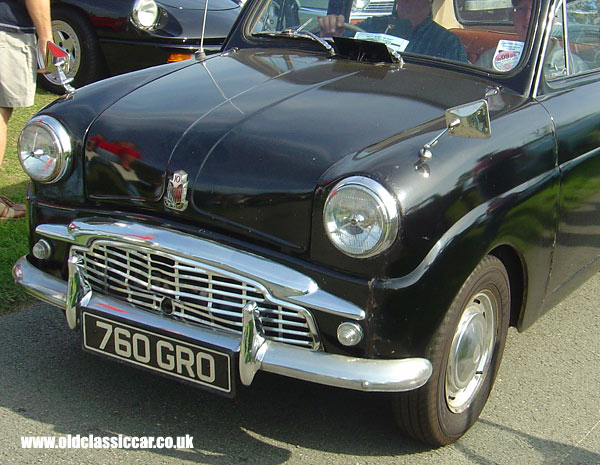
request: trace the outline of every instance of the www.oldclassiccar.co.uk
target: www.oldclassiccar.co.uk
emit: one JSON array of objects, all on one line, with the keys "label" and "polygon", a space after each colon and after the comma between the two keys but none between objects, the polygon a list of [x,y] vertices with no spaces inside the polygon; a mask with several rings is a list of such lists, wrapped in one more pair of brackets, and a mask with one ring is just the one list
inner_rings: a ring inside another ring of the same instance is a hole
[{"label": "www.oldclassiccar.co.uk", "polygon": [[193,436],[188,435],[175,437],[149,436],[129,436],[119,435],[115,436],[73,435],[68,435],[59,436],[21,436],[21,447],[25,449],[193,449]]}]

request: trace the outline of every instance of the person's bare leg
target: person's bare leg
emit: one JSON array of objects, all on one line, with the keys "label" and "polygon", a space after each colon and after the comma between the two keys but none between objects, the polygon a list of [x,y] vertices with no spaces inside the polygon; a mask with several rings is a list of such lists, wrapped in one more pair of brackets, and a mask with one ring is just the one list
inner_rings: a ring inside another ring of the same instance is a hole
[{"label": "person's bare leg", "polygon": [[6,148],[7,139],[7,135],[8,121],[12,113],[13,109],[5,107],[0,107],[0,165],[1,167],[4,156]]},{"label": "person's bare leg", "polygon": [[[25,207],[21,204],[15,204],[9,199],[3,196],[0,196],[0,220],[15,219],[25,217]],[[0,166],[1,166],[6,149],[8,121],[14,109],[5,107],[0,107]]]}]

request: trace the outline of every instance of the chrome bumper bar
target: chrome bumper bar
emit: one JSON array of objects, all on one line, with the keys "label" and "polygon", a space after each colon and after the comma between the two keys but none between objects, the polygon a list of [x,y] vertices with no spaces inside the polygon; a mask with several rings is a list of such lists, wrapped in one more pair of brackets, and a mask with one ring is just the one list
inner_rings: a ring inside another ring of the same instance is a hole
[{"label": "chrome bumper bar", "polygon": [[41,300],[66,310],[68,325],[73,329],[77,328],[81,307],[94,309],[109,317],[113,316],[120,320],[127,319],[130,323],[183,335],[189,339],[239,353],[239,376],[243,385],[250,385],[256,372],[260,370],[321,384],[363,391],[376,391],[397,392],[417,389],[426,383],[432,374],[432,366],[428,359],[420,358],[411,358],[395,360],[364,359],[308,350],[268,340],[261,336],[254,303],[247,304],[243,310],[243,336],[216,331],[185,323],[153,313],[137,309],[125,303],[100,294],[94,294],[87,286],[82,286],[76,263],[69,263],[70,274],[69,283],[54,277],[33,266],[24,256],[14,266],[13,273],[16,283],[22,285],[26,291]]}]

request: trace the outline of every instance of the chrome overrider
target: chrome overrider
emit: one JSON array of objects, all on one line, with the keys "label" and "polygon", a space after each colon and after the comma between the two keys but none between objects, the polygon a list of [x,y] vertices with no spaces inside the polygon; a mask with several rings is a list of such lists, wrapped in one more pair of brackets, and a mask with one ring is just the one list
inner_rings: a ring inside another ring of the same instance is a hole
[{"label": "chrome overrider", "polygon": [[[110,318],[126,319],[133,324],[176,333],[196,341],[239,353],[239,376],[243,385],[250,385],[259,370],[322,384],[357,390],[399,392],[418,388],[427,382],[432,372],[431,362],[425,358],[387,359],[364,359],[311,350],[265,339],[262,335],[255,301],[249,302],[243,308],[241,341],[239,335],[187,323],[136,308],[125,302],[94,292],[84,279],[78,257],[72,256],[68,263],[69,278],[66,282],[35,267],[23,256],[13,267],[14,280],[33,296],[65,310],[68,325],[72,329],[78,328],[80,308],[92,309]],[[365,319],[365,311],[349,302],[323,291],[311,278],[297,271],[259,256],[190,235],[131,222],[124,222],[101,219],[85,219],[62,225],[43,224],[36,228],[36,233],[53,240],[79,245],[88,245],[96,239],[111,240],[145,246],[191,258],[252,279],[260,283],[277,298],[357,321]]]}]

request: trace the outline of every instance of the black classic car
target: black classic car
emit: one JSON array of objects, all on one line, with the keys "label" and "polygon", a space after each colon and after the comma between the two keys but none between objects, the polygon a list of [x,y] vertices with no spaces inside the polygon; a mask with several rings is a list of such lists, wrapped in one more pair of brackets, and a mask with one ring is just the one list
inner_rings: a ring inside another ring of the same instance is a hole
[{"label": "black classic car", "polygon": [[[204,0],[52,0],[51,5],[53,40],[70,54],[71,58],[65,71],[68,78],[73,78],[74,85],[78,87],[105,77],[151,66],[189,59],[199,47],[204,16]],[[219,51],[240,11],[242,0],[209,0],[204,38],[204,47],[208,53]],[[53,92],[63,93],[62,87],[53,74],[41,74],[39,78],[40,85]]]},{"label": "black classic car", "polygon": [[[420,0],[401,0],[383,30],[368,30],[380,19],[349,25],[350,2],[331,0],[327,19],[299,19],[301,0],[248,0],[221,53],[117,76],[68,93],[33,117],[20,134],[19,157],[31,180],[28,196],[31,251],[14,265],[14,278],[32,294],[64,310],[69,327],[81,333],[82,349],[230,396],[247,387],[261,371],[349,389],[388,392],[401,431],[433,445],[449,444],[462,436],[481,414],[498,371],[509,325],[523,331],[600,267],[597,233],[600,229],[600,77],[599,4],[585,0],[437,0],[413,30],[406,11],[430,5]],[[325,33],[325,21],[333,18],[341,31]],[[569,31],[586,30],[585,41],[571,40]],[[418,38],[424,26],[437,35]]]}]

